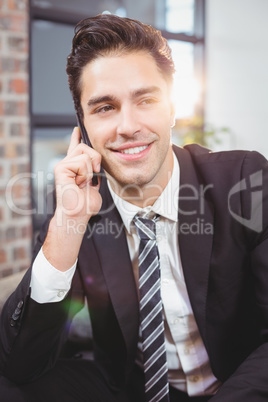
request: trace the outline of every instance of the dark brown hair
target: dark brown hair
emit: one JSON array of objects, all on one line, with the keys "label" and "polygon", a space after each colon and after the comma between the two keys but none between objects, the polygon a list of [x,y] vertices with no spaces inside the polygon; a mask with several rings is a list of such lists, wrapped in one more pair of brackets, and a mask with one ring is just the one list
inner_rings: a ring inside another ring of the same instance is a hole
[{"label": "dark brown hair", "polygon": [[175,69],[171,54],[171,50],[166,39],[162,37],[161,32],[152,27],[132,19],[119,17],[115,15],[103,14],[95,17],[85,19],[79,22],[75,28],[75,33],[72,44],[72,49],[67,62],[67,71],[70,90],[72,94],[76,111],[83,117],[83,112],[80,104],[81,92],[81,87],[80,80],[83,69],[87,64],[99,57],[116,53],[125,53],[135,51],[146,51],[153,57],[159,69],[166,79],[171,80]]}]

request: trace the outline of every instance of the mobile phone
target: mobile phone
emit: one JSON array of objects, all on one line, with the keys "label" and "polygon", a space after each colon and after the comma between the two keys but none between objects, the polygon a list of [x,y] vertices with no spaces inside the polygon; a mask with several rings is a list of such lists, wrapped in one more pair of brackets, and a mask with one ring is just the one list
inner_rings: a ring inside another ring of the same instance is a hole
[{"label": "mobile phone", "polygon": [[[92,146],[89,139],[87,132],[83,123],[78,113],[76,113],[77,122],[80,129],[83,142],[87,145],[92,148]],[[92,186],[97,186],[98,184],[98,178],[97,173],[93,172],[92,182]]]}]

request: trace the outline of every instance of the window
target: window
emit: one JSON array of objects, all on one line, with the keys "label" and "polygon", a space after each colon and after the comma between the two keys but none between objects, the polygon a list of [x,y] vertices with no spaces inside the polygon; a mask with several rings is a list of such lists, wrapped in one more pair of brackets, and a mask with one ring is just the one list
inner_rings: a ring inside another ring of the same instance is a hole
[{"label": "window", "polygon": [[38,229],[44,214],[44,204],[42,198],[47,194],[47,187],[52,188],[52,173],[54,164],[65,154],[72,129],[76,123],[72,99],[69,91],[66,72],[66,59],[70,51],[74,27],[77,22],[86,16],[93,16],[99,13],[108,12],[141,20],[158,28],[169,41],[176,66],[176,72],[174,90],[174,97],[176,105],[176,118],[181,119],[192,116],[197,113],[202,115],[203,111],[202,91],[204,71],[203,67],[204,33],[204,0],[135,0],[77,0],[66,0],[62,2],[55,0],[32,0],[30,10],[31,44],[31,131],[32,143],[33,201],[36,212],[33,218],[34,229]]}]

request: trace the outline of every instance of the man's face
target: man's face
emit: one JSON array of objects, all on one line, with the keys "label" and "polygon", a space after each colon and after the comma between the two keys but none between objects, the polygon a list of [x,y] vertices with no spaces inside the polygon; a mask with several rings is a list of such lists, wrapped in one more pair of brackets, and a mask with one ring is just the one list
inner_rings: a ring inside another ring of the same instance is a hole
[{"label": "man's face", "polygon": [[147,186],[158,186],[164,188],[168,182],[173,164],[171,141],[171,128],[174,118],[174,114],[170,96],[171,88],[158,69],[152,56],[144,52],[136,52],[123,55],[100,57],[85,66],[81,79],[82,92],[81,97],[81,103],[84,114],[84,124],[94,149],[102,155],[102,165],[105,170],[117,183],[117,191],[129,185],[136,185],[140,188]]}]

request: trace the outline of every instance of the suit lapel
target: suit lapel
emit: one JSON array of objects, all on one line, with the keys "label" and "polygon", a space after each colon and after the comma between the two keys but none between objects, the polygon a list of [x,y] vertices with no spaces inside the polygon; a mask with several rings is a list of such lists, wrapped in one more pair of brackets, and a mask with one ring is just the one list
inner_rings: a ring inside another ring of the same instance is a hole
[{"label": "suit lapel", "polygon": [[189,296],[196,320],[201,333],[205,339],[205,322],[206,304],[208,285],[209,269],[213,237],[213,219],[214,221],[213,207],[209,201],[204,198],[204,188],[189,153],[183,149],[174,149],[178,158],[180,167],[180,181],[179,204],[179,245],[182,264],[184,275]]},{"label": "suit lapel", "polygon": [[98,255],[114,310],[124,337],[127,349],[131,354],[136,353],[136,348],[138,332],[139,313],[138,308],[139,303],[135,281],[123,224],[119,214],[114,204],[107,186],[106,178],[102,178],[101,193],[103,200],[103,205],[100,214],[93,218],[93,222],[98,222],[99,227],[103,227],[105,231],[105,236],[102,232],[93,231],[93,239]]}]

